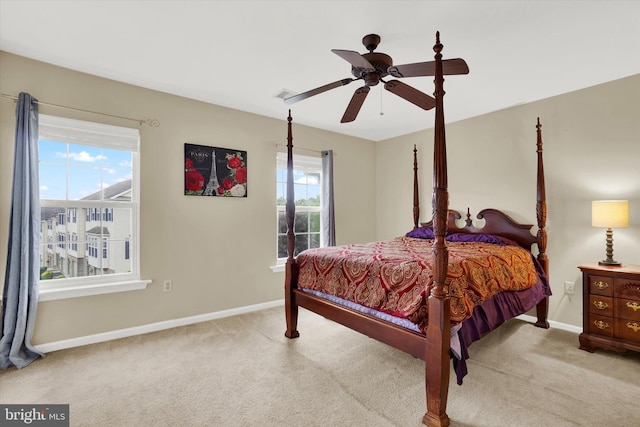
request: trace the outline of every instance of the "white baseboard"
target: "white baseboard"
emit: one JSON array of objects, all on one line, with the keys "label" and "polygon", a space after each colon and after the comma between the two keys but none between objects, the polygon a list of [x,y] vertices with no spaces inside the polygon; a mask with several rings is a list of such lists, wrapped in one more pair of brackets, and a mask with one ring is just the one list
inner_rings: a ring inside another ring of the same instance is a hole
[{"label": "white baseboard", "polygon": [[[563,323],[554,321],[549,321],[550,327],[559,329],[575,333],[582,333],[583,331],[581,327],[576,326]],[[536,323],[537,319],[536,317],[528,315],[521,315],[516,317],[519,319],[532,323]]]},{"label": "white baseboard", "polygon": [[284,300],[277,300],[269,302],[199,315],[160,322],[129,328],[75,338],[54,342],[35,345],[36,348],[44,353],[112,340],[149,333],[186,325],[238,315],[284,305]]}]

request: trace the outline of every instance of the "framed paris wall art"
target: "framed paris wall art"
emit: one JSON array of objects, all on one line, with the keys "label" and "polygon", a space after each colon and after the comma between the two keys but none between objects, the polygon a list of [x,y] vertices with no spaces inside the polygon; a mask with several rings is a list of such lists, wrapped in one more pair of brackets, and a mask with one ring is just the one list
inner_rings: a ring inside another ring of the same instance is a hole
[{"label": "framed paris wall art", "polygon": [[247,152],[239,150],[184,143],[184,194],[192,196],[235,197],[247,197]]}]

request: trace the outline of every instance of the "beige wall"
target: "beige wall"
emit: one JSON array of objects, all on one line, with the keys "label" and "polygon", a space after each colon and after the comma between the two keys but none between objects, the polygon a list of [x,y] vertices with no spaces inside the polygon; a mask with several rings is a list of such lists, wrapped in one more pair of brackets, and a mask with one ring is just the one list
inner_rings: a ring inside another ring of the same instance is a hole
[{"label": "beige wall", "polygon": [[[548,209],[548,254],[550,261],[550,278],[554,294],[550,300],[550,319],[577,326],[582,324],[581,276],[577,266],[582,263],[596,261],[605,258],[605,230],[591,227],[591,201],[603,199],[630,199],[630,228],[614,230],[614,258],[624,263],[640,264],[640,74],[605,84],[453,123],[446,126],[450,199],[450,208],[465,212],[469,206],[473,215],[483,208],[491,207],[504,210],[518,220],[536,225],[535,199],[536,155],[536,117],[540,117],[542,125]],[[420,156],[421,201],[422,221],[428,220],[431,212],[433,130],[428,130],[381,142],[377,146],[377,239],[384,239],[405,233],[411,226],[411,150],[414,143],[418,145]],[[563,294],[564,281],[576,282],[576,294],[570,297]],[[445,98],[445,111],[456,108]]]},{"label": "beige wall", "polygon": [[[130,117],[159,119],[159,128],[141,127],[141,278],[154,280],[146,290],[44,302],[39,305],[34,343],[40,344],[283,299],[284,273],[273,273],[268,267],[275,264],[275,144],[286,144],[286,105],[282,107],[283,120],[276,120],[149,90],[80,73],[0,52],[0,88],[2,93],[16,95],[24,90],[41,101]],[[294,112],[294,145],[314,150],[333,149],[337,155],[334,161],[335,182],[348,184],[335,188],[337,243],[372,241],[375,237],[375,143],[369,141],[296,125]],[[183,196],[183,146],[185,142],[246,150],[248,154],[248,199],[231,199]],[[0,106],[0,245],[7,245],[15,117],[15,103],[3,97]],[[132,127],[132,122],[41,106],[42,113]],[[173,292],[163,292],[161,284],[166,279],[173,280]],[[6,248],[0,251],[0,274],[4,277]]]},{"label": "beige wall", "polygon": [[[24,90],[43,101],[131,117],[159,119],[161,127],[141,126],[141,276],[154,282],[145,290],[40,303],[34,343],[40,344],[282,299],[283,273],[273,274],[269,268],[275,261],[275,143],[286,144],[286,107],[280,121],[99,78],[0,52],[0,92],[15,95]],[[640,264],[640,74],[628,78],[447,125],[450,207],[463,211],[469,206],[473,214],[485,207],[500,208],[519,220],[535,224],[535,118],[542,118],[548,203],[549,254],[553,292],[549,319],[579,326],[581,321],[580,275],[576,265],[604,258],[604,230],[590,227],[590,202],[597,199],[620,198],[630,199],[630,228],[615,231],[615,258],[625,263]],[[418,145],[423,222],[431,216],[432,129],[376,143],[294,124],[294,145],[314,150],[335,149],[337,244],[385,239],[406,233],[412,226],[412,145]],[[249,165],[248,199],[213,199],[183,196],[183,144],[187,142],[247,150]],[[0,244],[6,245],[13,155],[14,102],[3,98],[0,103]],[[128,126],[131,122],[42,106],[42,113]],[[578,282],[575,296],[563,295],[564,280]],[[174,291],[163,293],[161,284],[164,279],[173,279]],[[0,250],[0,274],[4,275],[6,251]],[[445,101],[445,110],[456,108]]]}]

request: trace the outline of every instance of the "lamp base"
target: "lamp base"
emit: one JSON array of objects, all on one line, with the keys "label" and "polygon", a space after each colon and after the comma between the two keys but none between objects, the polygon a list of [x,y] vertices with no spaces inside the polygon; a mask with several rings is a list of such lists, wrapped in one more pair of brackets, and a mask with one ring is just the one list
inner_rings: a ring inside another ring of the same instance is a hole
[{"label": "lamp base", "polygon": [[613,233],[611,228],[607,228],[606,235],[606,257],[603,261],[599,261],[599,265],[610,266],[616,267],[617,266],[621,266],[621,264],[613,259]]}]

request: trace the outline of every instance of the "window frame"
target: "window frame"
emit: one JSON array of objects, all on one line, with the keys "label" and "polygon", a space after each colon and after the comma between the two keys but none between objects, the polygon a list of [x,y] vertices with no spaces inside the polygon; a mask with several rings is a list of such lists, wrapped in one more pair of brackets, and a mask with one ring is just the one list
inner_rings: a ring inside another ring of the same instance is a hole
[{"label": "window frame", "polygon": [[[296,233],[296,236],[301,235],[305,235],[318,234],[318,248],[322,245],[321,237],[322,229],[322,208],[323,204],[322,195],[322,161],[321,157],[310,156],[306,155],[296,155],[294,158],[294,171],[309,172],[319,175],[319,194],[320,206],[296,206],[296,213],[303,212],[318,212],[320,219],[320,225],[318,233],[310,232]],[[286,205],[280,205],[276,204],[276,267],[284,265],[286,261],[287,257],[278,257],[279,246],[278,241],[281,236],[287,233],[279,233],[279,216],[281,212],[286,212]],[[276,187],[284,183],[285,187],[285,200],[286,198],[286,181],[280,181],[278,175],[278,169],[287,169],[287,153],[283,152],[277,152],[276,167]],[[276,190],[276,199],[279,193]]]},{"label": "window frame", "polygon": [[[113,274],[103,274],[95,276],[68,277],[61,279],[43,280],[39,282],[40,300],[44,301],[132,290],[144,289],[152,281],[140,279],[140,169],[139,165],[140,147],[140,131],[136,129],[41,114],[39,114],[39,140],[46,140],[55,142],[131,152],[131,200],[104,200],[40,199],[41,207],[57,207],[65,209],[64,218],[75,209],[86,209],[85,216],[90,217],[92,211],[96,221],[105,218],[104,222],[113,221],[114,209],[128,209],[131,213],[131,235],[129,241],[130,268],[128,272]],[[46,231],[42,226],[41,250],[47,250],[45,245],[54,243],[48,241]],[[102,242],[105,237],[100,235],[97,240],[99,255],[103,252]],[[79,245],[70,238],[66,243],[68,255],[72,248],[72,244]],[[84,241],[88,258],[89,238]],[[52,221],[47,221],[47,227],[55,233],[52,226]],[[72,231],[65,225],[67,234]],[[67,163],[65,170],[68,175],[69,168]],[[81,214],[77,212],[72,216],[75,218]],[[39,185],[45,184],[39,178]],[[119,239],[112,242],[117,245]]]}]

